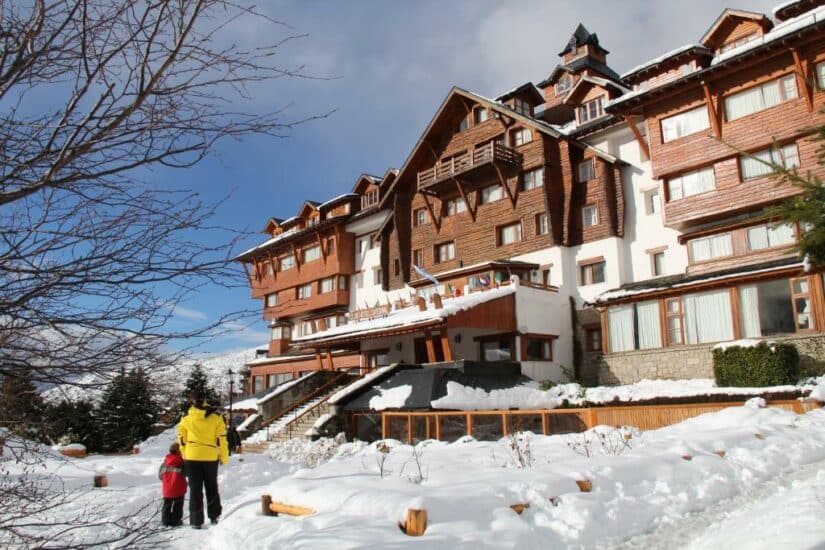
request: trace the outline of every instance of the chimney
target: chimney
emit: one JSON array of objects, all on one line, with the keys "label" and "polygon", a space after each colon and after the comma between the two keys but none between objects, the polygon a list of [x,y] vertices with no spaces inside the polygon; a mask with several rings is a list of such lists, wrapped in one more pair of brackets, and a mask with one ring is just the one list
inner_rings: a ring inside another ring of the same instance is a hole
[{"label": "chimney", "polygon": [[418,307],[420,311],[426,311],[427,309],[426,301],[423,296],[418,296],[417,301]]},{"label": "chimney", "polygon": [[435,309],[441,309],[443,306],[442,299],[440,295],[441,294],[435,293],[432,298],[434,305]]}]

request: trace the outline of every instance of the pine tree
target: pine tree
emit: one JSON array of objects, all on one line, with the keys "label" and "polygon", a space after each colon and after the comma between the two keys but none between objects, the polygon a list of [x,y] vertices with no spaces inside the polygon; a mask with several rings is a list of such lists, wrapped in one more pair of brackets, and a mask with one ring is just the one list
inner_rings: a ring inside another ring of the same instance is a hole
[{"label": "pine tree", "polygon": [[201,365],[196,364],[185,384],[184,390],[181,395],[182,399],[180,407],[181,414],[186,414],[190,403],[190,399],[192,395],[203,395],[210,404],[219,404],[220,400],[218,394],[215,390],[209,383],[206,375]]},{"label": "pine tree", "polygon": [[8,428],[19,435],[36,439],[41,439],[46,436],[43,432],[43,421],[45,406],[35,386],[24,371],[17,374],[8,374],[2,378],[2,391],[0,391],[0,425]]},{"label": "pine tree", "polygon": [[[771,214],[787,222],[797,223],[802,230],[797,243],[797,249],[802,257],[807,257],[809,263],[813,266],[825,266],[825,186],[820,178],[809,172],[805,174],[773,164],[773,168],[777,171],[777,179],[782,183],[788,183],[802,189],[802,193],[788,199],[776,208],[772,209]],[[816,129],[816,134],[812,139],[820,143],[817,152],[817,161],[820,166],[825,165],[825,126],[821,126]]]},{"label": "pine tree", "polygon": [[159,410],[149,377],[143,369],[137,368],[129,372],[121,371],[112,382],[105,392],[96,413],[100,430],[102,449],[112,451],[124,451],[130,449],[135,444],[149,437],[159,414]]},{"label": "pine tree", "polygon": [[70,443],[82,443],[90,453],[103,450],[101,443],[102,439],[94,406],[88,401],[80,401],[64,401],[55,405],[48,406],[45,413],[48,438],[53,442],[66,438]]}]

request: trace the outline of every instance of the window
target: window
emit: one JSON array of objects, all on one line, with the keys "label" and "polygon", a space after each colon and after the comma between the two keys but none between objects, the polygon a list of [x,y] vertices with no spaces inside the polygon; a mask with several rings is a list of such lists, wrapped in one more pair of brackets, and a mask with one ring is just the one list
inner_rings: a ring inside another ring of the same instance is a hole
[{"label": "window", "polygon": [[680,298],[672,298],[665,301],[666,322],[667,334],[667,341],[668,345],[676,345],[684,343],[682,310]]},{"label": "window", "polygon": [[583,104],[578,108],[579,122],[580,124],[598,117],[603,114],[603,106],[604,96],[599,97]]},{"label": "window", "polygon": [[513,98],[513,110],[519,113],[530,117],[532,113],[532,109],[529,103],[520,98]]},{"label": "window", "polygon": [[379,199],[379,193],[377,189],[373,189],[375,190],[367,191],[361,198],[361,205],[362,209],[368,208],[378,203]]},{"label": "window", "polygon": [[526,172],[522,175],[520,189],[521,191],[525,191],[537,188],[542,187],[544,183],[544,172],[543,168],[539,168]]},{"label": "window", "polygon": [[366,237],[358,240],[358,246],[359,254],[361,255],[365,254],[366,251],[368,247],[369,239],[370,238]]},{"label": "window", "polygon": [[763,84],[726,97],[724,101],[727,121],[731,121],[768,108],[797,97],[796,78],[791,74],[781,78],[767,82]]},{"label": "window", "polygon": [[543,269],[542,270],[542,281],[544,285],[550,286],[551,284],[551,269],[549,266]]},{"label": "window", "polygon": [[666,143],[674,140],[700,131],[709,128],[710,124],[706,107],[703,106],[668,117],[661,120],[661,124],[663,140]]},{"label": "window", "polygon": [[423,249],[415,249],[417,250],[413,250],[413,264],[417,266],[422,267],[424,263],[423,253]]},{"label": "window", "polygon": [[584,182],[595,178],[595,172],[593,159],[591,158],[578,163],[577,168],[578,182]]},{"label": "window", "polygon": [[378,234],[376,233],[375,233],[369,236],[369,247],[370,249],[374,249],[380,246],[380,239]]},{"label": "window", "polygon": [[318,216],[314,216],[307,219],[307,223],[308,227],[312,227],[317,225],[320,221],[320,217]]},{"label": "window", "polygon": [[310,320],[306,320],[301,322],[301,335],[306,336],[315,333],[315,325],[314,321]]},{"label": "window", "polygon": [[553,357],[552,351],[553,337],[549,336],[533,335],[524,335],[522,338],[522,360],[529,361],[552,361]]},{"label": "window", "polygon": [[319,293],[323,294],[331,292],[334,290],[335,282],[335,276],[329,277],[319,280]]},{"label": "window", "polygon": [[585,341],[586,351],[591,352],[602,352],[602,333],[601,328],[597,327],[585,328]]},{"label": "window", "polygon": [[469,118],[466,116],[460,120],[458,127],[458,133],[463,132],[469,128]]},{"label": "window", "polygon": [[326,247],[327,255],[334,254],[336,249],[335,246],[335,239],[331,237],[326,240]]},{"label": "window", "polygon": [[605,261],[599,261],[582,265],[579,266],[580,274],[580,282],[581,286],[601,283],[605,282]]},{"label": "window", "polygon": [[744,36],[722,45],[719,49],[719,53],[723,53],[753,40],[759,36],[755,33],[751,33]]},{"label": "window", "polygon": [[611,352],[629,351],[636,349],[648,349],[662,347],[661,330],[659,310],[659,304],[657,299],[643,302],[612,307],[608,309],[609,346]]},{"label": "window", "polygon": [[338,289],[341,290],[347,290],[347,286],[348,279],[346,275],[339,275],[338,280]]},{"label": "window", "polygon": [[754,227],[747,228],[748,248],[752,251],[793,244],[795,242],[793,226],[789,224],[767,224]]},{"label": "window", "polygon": [[447,261],[454,259],[455,255],[455,243],[451,241],[452,242],[443,243],[435,246],[435,263],[439,263]]},{"label": "window", "polygon": [[490,282],[489,274],[480,274],[468,277],[468,285],[471,290],[476,290],[484,288],[488,286]]},{"label": "window", "polygon": [[291,326],[275,326],[271,328],[271,332],[272,340],[290,339],[291,331]]},{"label": "window", "polygon": [[487,204],[503,199],[503,191],[500,185],[492,185],[484,188],[480,190],[480,204]]},{"label": "window", "polygon": [[481,361],[510,361],[512,358],[513,340],[512,336],[501,336],[503,337],[487,338],[480,341],[481,353]]},{"label": "window", "polygon": [[479,124],[489,119],[489,111],[485,108],[478,108],[474,110],[474,123]]},{"label": "window", "polygon": [[813,328],[813,323],[811,307],[811,302],[809,294],[809,282],[807,277],[791,278],[792,304],[793,302],[794,317],[797,330],[808,330]]},{"label": "window", "polygon": [[544,213],[535,215],[536,235],[542,235],[549,234],[549,219],[547,213]]},{"label": "window", "polygon": [[498,227],[497,232],[497,245],[500,246],[511,244],[522,241],[522,227],[520,222]]},{"label": "window", "polygon": [[295,259],[294,255],[289,255],[279,259],[279,271],[284,271],[295,267]]},{"label": "window", "polygon": [[532,141],[532,134],[531,130],[526,128],[521,128],[523,129],[518,129],[513,132],[513,142],[516,147],[523,145]]},{"label": "window", "polygon": [[738,287],[740,324],[743,337],[750,338],[792,333],[796,332],[797,327],[790,281],[786,279],[782,279],[747,285]]},{"label": "window", "polygon": [[723,234],[714,235],[689,241],[689,249],[691,261],[694,263],[729,256],[733,253],[731,233],[721,233]]},{"label": "window", "polygon": [[316,245],[316,246],[311,247],[303,250],[303,263],[307,263],[321,258],[321,247]]},{"label": "window", "polygon": [[652,276],[656,277],[664,275],[665,271],[665,253],[662,251],[651,254],[651,258]]},{"label": "window", "polygon": [[253,376],[253,392],[256,393],[261,392],[265,389],[265,376]]},{"label": "window", "polygon": [[818,87],[821,89],[825,89],[825,62],[822,62],[816,65],[816,76]]},{"label": "window", "polygon": [[425,208],[419,208],[414,210],[413,215],[413,226],[416,227],[424,225],[428,223],[427,213]]},{"label": "window", "polygon": [[312,283],[308,283],[297,287],[297,299],[306,299],[310,297],[312,293]]},{"label": "window", "polygon": [[273,307],[277,305],[278,303],[278,294],[276,293],[273,293],[266,295],[266,307]]},{"label": "window", "polygon": [[598,225],[598,210],[596,205],[587,205],[582,210],[582,215],[583,225],[585,227]]},{"label": "window", "polygon": [[561,95],[567,92],[572,86],[572,77],[568,74],[564,74],[554,86],[555,95]]},{"label": "window", "polygon": [[682,299],[685,341],[690,344],[724,341],[733,339],[733,326],[729,290],[724,289],[702,293],[685,295]]},{"label": "window", "polygon": [[398,277],[399,276],[401,271],[400,264],[400,260],[396,258],[393,262],[393,270],[394,276]]},{"label": "window", "polygon": [[374,268],[373,271],[373,284],[376,285],[381,285],[382,283],[383,276],[382,269],[380,268]]},{"label": "window", "polygon": [[797,168],[800,164],[798,150],[795,144],[789,144],[781,147],[768,149],[752,153],[750,156],[741,156],[739,160],[740,164],[740,169],[743,181],[775,173],[774,165],[781,166],[787,169]]},{"label": "window", "polygon": [[680,176],[668,179],[669,201],[677,200],[686,197],[710,191],[715,190],[715,175],[713,166],[685,173]]},{"label": "window", "polygon": [[466,204],[463,198],[458,197],[445,201],[443,211],[445,216],[449,217],[457,214],[466,211]]},{"label": "window", "polygon": [[645,194],[645,204],[646,214],[650,215],[657,214],[661,211],[661,198],[658,189],[649,192]]}]

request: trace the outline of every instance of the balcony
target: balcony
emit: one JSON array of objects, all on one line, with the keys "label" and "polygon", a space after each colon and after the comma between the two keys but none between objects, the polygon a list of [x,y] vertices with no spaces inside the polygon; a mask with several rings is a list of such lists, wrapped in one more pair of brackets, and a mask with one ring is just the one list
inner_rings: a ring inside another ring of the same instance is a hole
[{"label": "balcony", "polygon": [[417,172],[417,187],[419,191],[436,195],[448,188],[455,189],[450,183],[453,179],[461,178],[462,182],[472,183],[485,180],[491,176],[496,168],[520,168],[523,159],[520,152],[496,142],[490,142],[459,155],[440,161],[431,168]]},{"label": "balcony", "polygon": [[305,299],[295,299],[287,300],[275,306],[264,308],[263,319],[270,320],[293,316],[294,315],[303,314],[337,306],[347,308],[349,305],[349,290],[334,290],[334,291],[321,294],[314,294],[310,297]]}]

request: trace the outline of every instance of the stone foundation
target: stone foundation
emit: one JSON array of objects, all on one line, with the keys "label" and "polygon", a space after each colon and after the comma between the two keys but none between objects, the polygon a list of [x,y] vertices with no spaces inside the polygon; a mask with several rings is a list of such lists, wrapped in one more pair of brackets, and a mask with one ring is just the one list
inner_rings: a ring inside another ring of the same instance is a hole
[{"label": "stone foundation", "polygon": [[[669,379],[714,378],[712,350],[715,344],[701,344],[669,348],[606,354],[587,354],[586,358],[589,368],[598,370],[599,384],[608,385],[631,384],[643,379]],[[766,338],[764,340],[793,343],[800,353],[800,368],[803,375],[812,375],[818,372],[825,372],[825,335],[821,334]]]}]

